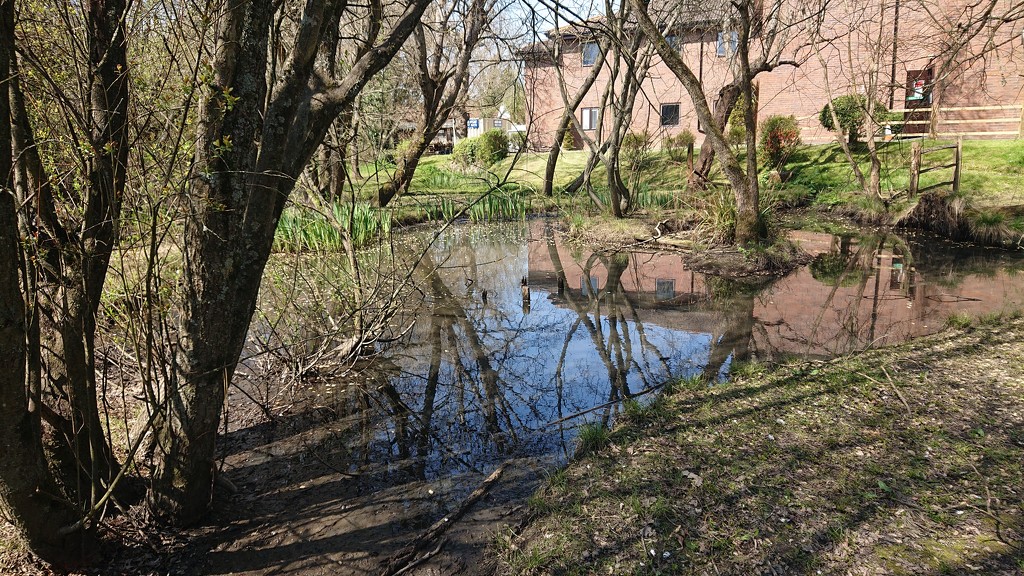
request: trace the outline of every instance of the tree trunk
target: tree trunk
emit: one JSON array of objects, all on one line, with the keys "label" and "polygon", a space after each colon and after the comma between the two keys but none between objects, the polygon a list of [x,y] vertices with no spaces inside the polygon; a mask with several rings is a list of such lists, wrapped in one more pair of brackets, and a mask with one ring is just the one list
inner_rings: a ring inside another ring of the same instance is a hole
[{"label": "tree trunk", "polygon": [[[713,117],[717,127],[724,132],[730,116],[740,96],[740,86],[735,83],[730,83],[720,89],[715,102]],[[692,188],[705,189],[708,183],[715,158],[714,146],[709,145],[702,145],[698,159],[690,176],[689,185]]]},{"label": "tree trunk", "polygon": [[[67,402],[66,409],[50,413],[49,421],[66,441],[67,450],[56,450],[65,489],[86,509],[96,502],[115,477],[118,466],[101,423],[98,405],[94,345],[95,321],[109,262],[116,241],[128,152],[126,121],[129,95],[126,43],[123,23],[126,10],[125,0],[91,0],[86,5],[86,42],[89,50],[88,73],[89,98],[86,111],[80,116],[90,152],[83,167],[89,183],[84,194],[84,209],[78,231],[68,233],[57,220],[51,183],[39,156],[19,80],[15,77],[9,83],[21,187],[20,201],[36,208],[26,227],[39,231],[39,251],[50,256],[44,269],[46,277],[32,297],[42,309],[39,341],[44,343],[47,379],[55,396]],[[18,63],[12,58],[12,73]]]},{"label": "tree trunk", "polygon": [[[559,84],[565,106],[565,113],[560,121],[548,154],[545,169],[543,193],[548,196],[552,196],[554,175],[563,142],[573,123],[575,112],[595,82],[604,65],[607,53],[607,47],[602,46],[599,51],[599,55],[587,77],[574,95],[571,101],[568,100],[564,82],[560,80]],[[554,62],[557,71],[558,62]]]},{"label": "tree trunk", "polygon": [[63,535],[60,528],[72,525],[76,519],[74,509],[61,500],[48,470],[43,451],[38,421],[31,412],[26,383],[26,371],[29,354],[26,344],[28,337],[24,301],[19,282],[19,230],[13,193],[12,168],[12,137],[9,90],[10,62],[14,53],[14,0],[0,0],[0,363],[4,368],[0,373],[0,455],[0,511],[12,523],[34,553],[49,562],[65,567],[87,552],[86,533],[78,531]]},{"label": "tree trunk", "polygon": [[[157,422],[155,464],[149,502],[156,515],[178,525],[192,524],[204,515],[212,499],[215,470],[215,440],[226,393],[244,343],[255,305],[263,270],[269,257],[277,222],[297,178],[341,112],[352,106],[361,88],[390,61],[418,23],[429,0],[411,0],[391,32],[378,42],[374,28],[368,41],[375,44],[358,58],[339,81],[324,88],[313,68],[318,56],[319,34],[340,16],[341,2],[307,2],[287,60],[274,87],[266,86],[267,50],[271,20],[278,3],[272,0],[252,0],[244,3],[224,3],[219,14],[212,83],[207,86],[199,114],[199,137],[190,197],[195,215],[185,222],[183,296],[178,344],[174,352],[173,377],[165,385],[166,408]],[[223,99],[228,87],[236,100],[228,107]]]},{"label": "tree trunk", "polygon": [[[454,46],[444,46],[444,36],[432,36],[429,47],[425,26],[419,25],[414,33],[418,68],[418,83],[422,94],[420,118],[416,135],[403,155],[393,176],[378,192],[378,206],[385,207],[395,197],[408,191],[420,159],[452,113],[469,80],[471,58],[487,20],[484,0],[473,0],[469,9],[464,38]],[[454,67],[442,69],[440,51],[451,50],[459,57]],[[444,21],[442,25],[447,26],[451,21]]]}]

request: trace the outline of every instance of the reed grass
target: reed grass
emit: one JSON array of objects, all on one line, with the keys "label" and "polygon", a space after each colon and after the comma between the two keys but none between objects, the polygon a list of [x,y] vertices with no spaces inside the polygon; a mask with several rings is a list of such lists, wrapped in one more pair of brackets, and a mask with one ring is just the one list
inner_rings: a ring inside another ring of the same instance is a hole
[{"label": "reed grass", "polygon": [[390,234],[392,223],[390,213],[378,209],[366,203],[359,203],[352,205],[335,203],[325,212],[306,207],[291,207],[285,210],[280,219],[275,236],[274,249],[280,252],[337,251],[344,250],[346,230],[351,237],[353,248],[361,248],[380,238]]}]

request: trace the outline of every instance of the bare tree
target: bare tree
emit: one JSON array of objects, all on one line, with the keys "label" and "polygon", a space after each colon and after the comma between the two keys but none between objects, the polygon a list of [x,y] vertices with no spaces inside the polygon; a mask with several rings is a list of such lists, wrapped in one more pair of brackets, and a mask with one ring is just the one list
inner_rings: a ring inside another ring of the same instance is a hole
[{"label": "bare tree", "polygon": [[434,5],[426,22],[420,22],[413,34],[412,59],[416,64],[416,73],[421,95],[417,126],[412,139],[397,162],[395,173],[378,191],[378,205],[384,207],[397,195],[407,192],[420,159],[444,124],[450,117],[469,80],[471,59],[496,8],[496,0],[471,0],[467,2],[457,0]]},{"label": "bare tree", "polygon": [[[215,441],[227,385],[233,375],[254,309],[261,276],[271,250],[276,224],[297,179],[339,114],[354,103],[364,85],[387,65],[417,26],[430,0],[412,0],[395,8],[395,15],[385,14],[383,4],[373,1],[364,16],[379,14],[392,23],[386,31],[382,21],[368,17],[358,57],[338,80],[329,81],[317,65],[325,34],[344,14],[358,14],[358,8],[345,2],[325,0],[283,5],[299,13],[289,34],[272,37],[279,3],[271,0],[217,3],[214,19],[217,27],[211,78],[202,86],[204,100],[200,108],[195,163],[189,192],[190,212],[185,227],[183,298],[173,376],[165,385],[166,411],[159,418],[150,504],[155,513],[176,524],[189,524],[204,516],[213,495]],[[270,59],[280,51],[285,57]]]},{"label": "bare tree", "polygon": [[[744,112],[747,151],[745,169],[740,164],[736,154],[729,145],[709,105],[705,86],[682,57],[666,39],[666,35],[681,21],[708,12],[709,6],[698,6],[685,0],[672,6],[675,10],[668,15],[651,9],[646,0],[629,0],[635,11],[637,23],[670,70],[682,84],[693,102],[698,119],[706,130],[705,145],[712,146],[733,190],[736,206],[735,241],[743,246],[762,239],[765,231],[760,218],[760,198],[757,174],[756,141],[756,112],[753,106],[746,106]],[[717,11],[723,32],[735,32],[733,74],[739,89],[739,97],[748,102],[754,102],[754,78],[760,73],[770,71],[784,64],[797,65],[795,60],[782,58],[784,53],[793,51],[790,41],[804,24],[815,22],[813,16],[821,9],[804,5],[795,10],[788,10],[789,3],[777,0],[762,4],[753,0],[742,0],[719,5]]]}]

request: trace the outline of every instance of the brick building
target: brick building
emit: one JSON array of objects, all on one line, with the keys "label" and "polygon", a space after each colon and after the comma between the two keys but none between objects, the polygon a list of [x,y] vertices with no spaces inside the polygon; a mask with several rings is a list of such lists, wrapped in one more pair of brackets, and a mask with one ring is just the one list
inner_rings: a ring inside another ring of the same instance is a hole
[{"label": "brick building", "polygon": [[[1024,82],[1024,11],[1015,0],[994,0],[994,4],[964,0],[836,0],[816,18],[810,18],[809,0],[784,0],[783,9],[772,13],[780,33],[770,38],[754,36],[750,52],[791,62],[756,76],[758,118],[776,114],[796,115],[806,143],[824,142],[833,138],[818,122],[819,112],[831,97],[852,93],[873,93],[879,101],[894,111],[892,131],[905,134],[962,135],[969,138],[1013,138],[1021,136]],[[566,107],[560,80],[568,94],[574,94],[598,62],[599,19],[548,31],[545,40],[522,49],[531,146],[547,149]],[[735,77],[736,32],[730,29],[728,14],[701,16],[698,3],[684,18],[676,8],[676,24],[666,35],[701,81],[711,105],[719,89]],[[701,142],[701,133],[690,97],[671,71],[655,55],[634,108],[630,131],[651,133],[655,141],[688,128]],[[575,113],[583,130],[595,135],[601,96],[611,74],[606,64]]]}]

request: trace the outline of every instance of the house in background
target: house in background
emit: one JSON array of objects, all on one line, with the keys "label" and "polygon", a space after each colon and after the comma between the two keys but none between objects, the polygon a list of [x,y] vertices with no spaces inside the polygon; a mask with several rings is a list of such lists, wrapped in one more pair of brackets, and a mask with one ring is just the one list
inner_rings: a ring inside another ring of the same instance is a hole
[{"label": "house in background", "polygon": [[[849,39],[813,48],[809,34],[794,33],[786,39],[782,54],[799,65],[784,65],[756,76],[757,113],[760,120],[776,114],[797,116],[804,143],[821,143],[835,138],[818,121],[819,113],[832,96],[864,92],[865,71],[872,69],[884,89],[877,92],[880,101],[895,112],[893,131],[907,135],[932,134],[939,137],[1012,138],[1021,137],[1024,88],[1024,21],[1005,23],[993,34],[983,32],[961,51],[985,54],[938,78],[936,62],[949,30],[967,24],[956,19],[966,13],[968,0],[915,0],[915,10],[905,4],[901,13],[899,0],[842,0],[834,2],[822,25],[831,37]],[[549,149],[565,109],[560,80],[570,96],[578,90],[600,59],[592,20],[550,31],[544,40],[519,50],[524,63],[527,120],[531,148]],[[667,66],[655,56],[632,114],[630,131],[650,133],[655,143],[684,130],[693,132],[699,144],[703,136],[690,97]],[[693,14],[668,37],[700,80],[711,103],[720,88],[732,80],[738,37],[721,18],[703,18]],[[611,75],[606,65],[578,108],[573,111],[583,131],[596,136],[601,95]],[[882,46],[859,45],[868,36],[855,28],[867,4],[895,31]],[[803,0],[791,0],[796,11]],[[929,4],[933,10],[922,10],[918,4]],[[582,139],[574,133],[577,148]],[[881,54],[883,62],[873,62]]]}]

